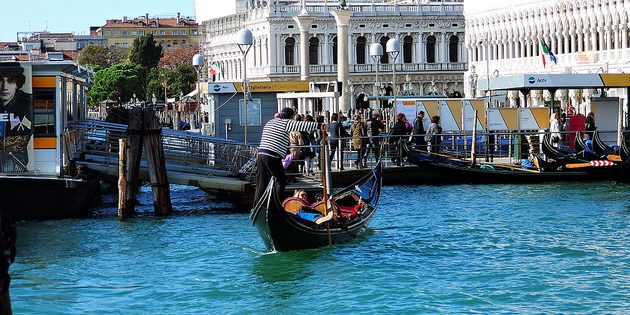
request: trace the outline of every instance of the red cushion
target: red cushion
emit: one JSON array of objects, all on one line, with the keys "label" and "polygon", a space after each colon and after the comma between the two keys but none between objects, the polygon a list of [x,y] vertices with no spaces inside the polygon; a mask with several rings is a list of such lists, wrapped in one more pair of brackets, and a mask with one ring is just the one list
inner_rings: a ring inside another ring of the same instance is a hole
[{"label": "red cushion", "polygon": [[353,217],[357,215],[360,208],[360,204],[358,204],[354,206],[338,206],[339,209],[342,217]]}]

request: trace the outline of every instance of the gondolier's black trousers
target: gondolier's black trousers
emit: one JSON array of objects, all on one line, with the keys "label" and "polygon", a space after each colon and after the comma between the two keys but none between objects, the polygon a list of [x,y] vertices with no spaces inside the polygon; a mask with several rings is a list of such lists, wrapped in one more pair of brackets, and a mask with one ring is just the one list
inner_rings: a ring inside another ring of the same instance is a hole
[{"label": "gondolier's black trousers", "polygon": [[257,203],[267,187],[272,176],[277,178],[279,186],[279,194],[282,195],[286,184],[286,178],[285,171],[282,165],[282,160],[279,158],[261,154],[258,154],[256,162],[257,169],[256,182],[256,188],[255,192],[254,205]]}]

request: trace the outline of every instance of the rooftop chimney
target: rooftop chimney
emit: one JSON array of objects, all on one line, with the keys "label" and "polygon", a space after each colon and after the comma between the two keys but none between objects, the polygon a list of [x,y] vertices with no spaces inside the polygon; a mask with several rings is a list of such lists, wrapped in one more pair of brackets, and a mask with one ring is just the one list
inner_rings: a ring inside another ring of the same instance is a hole
[{"label": "rooftop chimney", "polygon": [[177,12],[177,20],[176,21],[178,25],[180,21],[180,12]]},{"label": "rooftop chimney", "polygon": [[145,23],[148,24],[149,24],[149,15],[147,12],[145,15]]}]

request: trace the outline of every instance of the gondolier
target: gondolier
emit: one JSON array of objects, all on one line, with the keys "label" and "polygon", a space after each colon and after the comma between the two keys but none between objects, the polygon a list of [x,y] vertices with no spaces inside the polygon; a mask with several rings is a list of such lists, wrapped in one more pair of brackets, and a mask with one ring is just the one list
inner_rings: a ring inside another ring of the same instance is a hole
[{"label": "gondolier", "polygon": [[286,185],[285,171],[282,165],[282,160],[287,153],[289,145],[289,132],[294,131],[303,131],[310,132],[318,130],[320,124],[316,122],[300,121],[292,120],[294,114],[294,110],[290,108],[284,108],[278,117],[267,122],[263,130],[260,144],[256,163],[257,171],[254,204],[255,206],[265,190],[272,176],[275,176],[278,180],[280,192],[283,192]]}]

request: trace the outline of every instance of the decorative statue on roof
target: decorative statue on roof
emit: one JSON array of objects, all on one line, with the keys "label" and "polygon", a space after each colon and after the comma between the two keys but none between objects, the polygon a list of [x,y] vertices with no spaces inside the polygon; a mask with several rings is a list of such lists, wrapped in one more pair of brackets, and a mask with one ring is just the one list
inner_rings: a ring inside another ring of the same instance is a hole
[{"label": "decorative statue on roof", "polygon": [[339,0],[339,9],[342,10],[348,10],[347,4],[346,0]]}]

